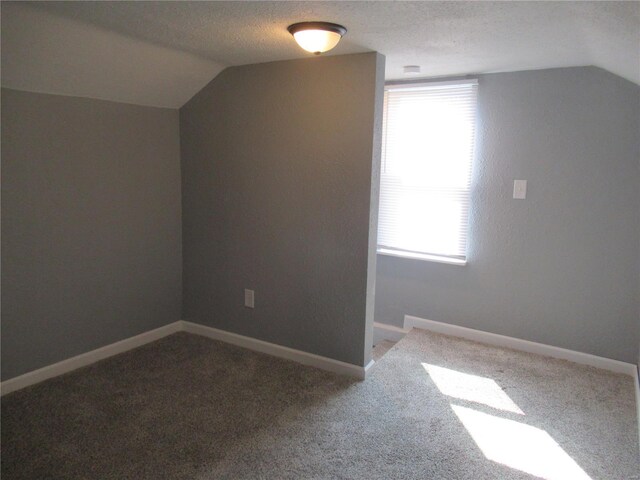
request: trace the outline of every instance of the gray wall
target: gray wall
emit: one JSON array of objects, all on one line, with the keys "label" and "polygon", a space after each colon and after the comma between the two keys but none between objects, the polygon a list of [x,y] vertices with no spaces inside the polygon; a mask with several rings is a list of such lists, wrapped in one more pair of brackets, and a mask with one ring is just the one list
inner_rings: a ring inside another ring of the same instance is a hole
[{"label": "gray wall", "polygon": [[[365,347],[371,199],[376,118],[376,100],[381,101],[383,56],[366,54],[314,58],[227,68],[180,110],[183,209],[184,319],[362,366],[368,359],[369,349]],[[243,288],[255,289],[255,310],[243,307]]]},{"label": "gray wall", "polygon": [[181,299],[181,212],[178,111],[135,106],[96,100],[31,93],[2,89],[2,380],[7,379],[180,319]]},{"label": "gray wall", "polygon": [[[375,321],[401,326],[405,314],[558,346],[633,363],[637,362],[640,270],[640,87],[598,68],[586,67],[485,75],[479,76],[479,150],[474,172],[468,265],[463,267],[381,256],[378,261]],[[513,179],[528,179],[527,200],[512,200]]]}]

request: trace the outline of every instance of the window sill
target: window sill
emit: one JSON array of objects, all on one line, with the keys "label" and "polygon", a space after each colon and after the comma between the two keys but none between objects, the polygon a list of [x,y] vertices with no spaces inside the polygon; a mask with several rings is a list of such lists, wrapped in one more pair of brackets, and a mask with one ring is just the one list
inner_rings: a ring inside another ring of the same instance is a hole
[{"label": "window sill", "polygon": [[468,262],[466,260],[444,257],[433,255],[410,252],[404,252],[385,249],[381,249],[377,249],[377,254],[381,255],[397,257],[439,263],[461,266],[465,266]]}]

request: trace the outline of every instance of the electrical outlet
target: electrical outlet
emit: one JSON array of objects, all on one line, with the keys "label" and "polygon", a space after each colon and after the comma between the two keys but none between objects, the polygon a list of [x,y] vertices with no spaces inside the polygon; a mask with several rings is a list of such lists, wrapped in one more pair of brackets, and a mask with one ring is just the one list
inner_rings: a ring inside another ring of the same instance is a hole
[{"label": "electrical outlet", "polygon": [[250,308],[254,308],[254,294],[255,296],[254,290],[246,289],[244,291],[244,306]]}]

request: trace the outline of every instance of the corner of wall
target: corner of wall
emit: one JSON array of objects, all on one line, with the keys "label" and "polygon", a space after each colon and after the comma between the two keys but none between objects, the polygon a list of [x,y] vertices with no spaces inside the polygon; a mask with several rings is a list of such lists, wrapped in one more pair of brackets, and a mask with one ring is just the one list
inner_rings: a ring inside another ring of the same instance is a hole
[{"label": "corner of wall", "polygon": [[373,131],[372,154],[371,185],[369,228],[368,262],[367,273],[367,291],[366,302],[364,352],[363,365],[368,365],[371,359],[371,353],[373,345],[376,279],[377,261],[377,237],[379,202],[382,133],[385,70],[386,57],[376,51],[375,55],[376,69],[376,76],[374,100]]}]

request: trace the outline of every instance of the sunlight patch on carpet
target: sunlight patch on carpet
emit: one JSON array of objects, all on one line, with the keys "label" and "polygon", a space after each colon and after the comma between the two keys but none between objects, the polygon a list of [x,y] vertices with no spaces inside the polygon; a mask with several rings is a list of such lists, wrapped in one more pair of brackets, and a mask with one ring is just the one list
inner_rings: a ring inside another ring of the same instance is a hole
[{"label": "sunlight patch on carpet", "polygon": [[546,431],[526,424],[498,417],[471,409],[451,404],[453,410],[487,459],[547,480],[593,480],[580,467],[553,439]]},{"label": "sunlight patch on carpet", "polygon": [[501,388],[493,379],[465,373],[425,363],[421,363],[442,394],[462,400],[476,402],[496,409],[524,415],[524,413]]}]

